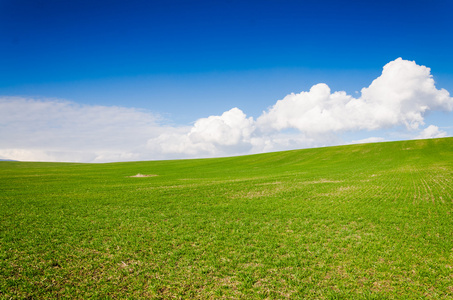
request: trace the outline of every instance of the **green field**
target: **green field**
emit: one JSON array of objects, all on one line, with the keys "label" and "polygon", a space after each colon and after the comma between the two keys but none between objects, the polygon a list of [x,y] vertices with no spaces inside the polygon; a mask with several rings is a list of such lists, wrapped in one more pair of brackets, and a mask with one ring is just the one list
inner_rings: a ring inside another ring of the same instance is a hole
[{"label": "green field", "polygon": [[[103,299],[358,299],[453,299],[453,138],[444,138],[309,149],[228,158],[95,164],[0,162],[0,299],[96,298]],[[154,176],[130,177],[139,173]]]}]

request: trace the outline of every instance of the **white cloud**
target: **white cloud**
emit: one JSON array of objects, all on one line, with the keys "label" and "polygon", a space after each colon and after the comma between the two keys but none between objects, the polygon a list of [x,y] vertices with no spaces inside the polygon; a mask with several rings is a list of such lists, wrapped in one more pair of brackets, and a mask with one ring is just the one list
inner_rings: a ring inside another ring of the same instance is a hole
[{"label": "white cloud", "polygon": [[332,93],[329,87],[325,84],[318,84],[312,87],[309,92],[302,92],[298,94],[291,94],[280,100],[257,120],[259,126],[268,130],[280,130],[288,128],[294,128],[307,133],[314,133],[335,132],[351,130],[373,130],[403,125],[410,129],[415,129],[424,124],[424,114],[430,110],[453,110],[453,100],[445,89],[437,90],[429,68],[417,65],[415,62],[403,60],[399,58],[384,66],[382,75],[373,81],[369,87],[361,89],[361,97],[355,98],[342,91]]},{"label": "white cloud", "polygon": [[251,134],[255,130],[253,118],[247,118],[245,114],[238,108],[234,108],[218,116],[211,116],[207,118],[202,118],[196,121],[194,125],[190,128],[184,128],[180,130],[175,129],[164,133],[157,137],[149,140],[147,144],[149,149],[155,152],[167,153],[172,155],[176,154],[180,156],[208,156],[231,155],[242,153],[246,153],[250,150],[252,143],[252,138]]},{"label": "white cloud", "polygon": [[[309,91],[287,95],[255,120],[236,107],[218,116],[211,116],[197,120],[192,126],[171,127],[161,125],[159,117],[149,112],[131,108],[82,105],[67,101],[14,98],[0,98],[0,158],[20,160],[69,161],[97,162],[223,156],[348,143],[339,138],[339,133],[347,131],[368,131],[403,127],[409,132],[413,132],[423,125],[425,114],[432,110],[453,111],[453,99],[446,90],[436,88],[429,68],[399,58],[384,66],[382,74],[367,87],[362,89],[359,97],[354,97],[343,91],[334,92],[324,83],[314,85]],[[432,124],[422,131],[416,138],[442,137],[448,134]],[[376,142],[384,139],[373,137],[354,142]]]},{"label": "white cloud", "polygon": [[370,137],[368,138],[367,138],[359,140],[354,140],[348,143],[349,144],[356,144],[371,143],[375,143],[382,142],[386,141],[385,138],[379,137]]},{"label": "white cloud", "polygon": [[420,132],[420,134],[415,138],[418,139],[439,138],[446,137],[447,135],[448,134],[444,131],[440,130],[439,129],[438,127],[434,125],[431,125],[429,126]]},{"label": "white cloud", "polygon": [[195,122],[188,135],[189,139],[196,144],[206,144],[214,146],[218,150],[225,148],[233,147],[236,148],[249,145],[251,141],[251,135],[255,128],[253,118],[247,118],[245,114],[238,108],[234,108],[218,116],[211,116],[207,118],[202,118]]},{"label": "white cloud", "polygon": [[424,124],[424,113],[430,110],[444,110],[451,111],[453,108],[453,99],[445,89],[436,89],[434,81],[430,73],[430,69],[424,66],[419,66],[415,62],[403,60],[399,58],[385,65],[382,74],[379,78],[375,79],[369,87],[362,89],[362,99],[371,107],[370,116],[374,121],[371,129],[400,125],[404,125],[408,128],[415,129]]},{"label": "white cloud", "polygon": [[81,105],[69,101],[53,100],[39,100],[19,98],[0,98],[0,135],[1,141],[0,156],[18,160],[59,161],[103,161],[140,159],[148,139],[161,133],[165,129],[157,125],[159,118],[147,112],[131,108]]}]

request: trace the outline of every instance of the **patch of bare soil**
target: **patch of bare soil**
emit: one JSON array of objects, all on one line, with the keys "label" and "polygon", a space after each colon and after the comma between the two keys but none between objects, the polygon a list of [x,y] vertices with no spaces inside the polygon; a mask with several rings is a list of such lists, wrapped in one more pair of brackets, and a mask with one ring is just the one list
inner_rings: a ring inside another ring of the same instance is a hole
[{"label": "patch of bare soil", "polygon": [[136,175],[130,176],[128,177],[136,177],[134,178],[141,177],[154,177],[159,175],[149,174],[143,174],[137,173]]}]

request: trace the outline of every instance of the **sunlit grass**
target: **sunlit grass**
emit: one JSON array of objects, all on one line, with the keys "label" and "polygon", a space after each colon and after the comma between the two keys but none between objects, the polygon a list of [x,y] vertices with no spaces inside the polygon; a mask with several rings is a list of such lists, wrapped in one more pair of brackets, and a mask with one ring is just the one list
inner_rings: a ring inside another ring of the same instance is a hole
[{"label": "sunlit grass", "polygon": [[[453,138],[446,138],[311,149],[231,158],[102,164],[79,164],[0,162],[0,298],[137,298],[166,299],[170,298],[299,299],[416,299],[420,298],[449,299],[453,298]],[[130,177],[138,174],[153,175],[148,177]]]}]

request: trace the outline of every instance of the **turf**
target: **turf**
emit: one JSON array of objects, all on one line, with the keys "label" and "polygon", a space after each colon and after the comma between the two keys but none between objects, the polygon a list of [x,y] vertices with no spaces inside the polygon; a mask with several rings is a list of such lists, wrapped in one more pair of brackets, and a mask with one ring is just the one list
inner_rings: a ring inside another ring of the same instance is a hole
[{"label": "turf", "polygon": [[[227,158],[95,164],[0,162],[0,299],[52,299],[56,298],[101,299],[386,299],[453,299],[453,138],[444,138],[309,149]],[[130,177],[138,174],[154,176]]]}]

